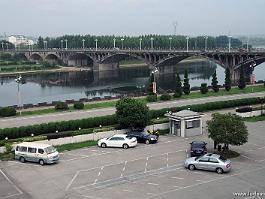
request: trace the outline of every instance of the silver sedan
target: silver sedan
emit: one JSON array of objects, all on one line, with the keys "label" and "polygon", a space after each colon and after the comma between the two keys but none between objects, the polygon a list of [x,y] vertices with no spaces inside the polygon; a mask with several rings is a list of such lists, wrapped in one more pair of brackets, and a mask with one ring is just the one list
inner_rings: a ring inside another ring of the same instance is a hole
[{"label": "silver sedan", "polygon": [[231,169],[231,161],[217,154],[213,154],[209,153],[199,157],[195,157],[187,158],[185,162],[185,167],[189,169],[190,170],[200,169],[204,170],[215,171],[219,174],[221,174],[224,172],[229,172]]}]

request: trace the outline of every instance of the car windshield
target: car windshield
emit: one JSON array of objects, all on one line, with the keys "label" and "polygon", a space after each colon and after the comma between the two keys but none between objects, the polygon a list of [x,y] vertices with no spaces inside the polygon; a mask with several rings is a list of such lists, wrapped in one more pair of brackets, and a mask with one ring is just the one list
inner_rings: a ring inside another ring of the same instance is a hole
[{"label": "car windshield", "polygon": [[219,159],[224,162],[228,161],[227,160],[225,157],[221,156],[220,155]]},{"label": "car windshield", "polygon": [[204,143],[192,143],[192,147],[195,148],[200,148],[204,147]]},{"label": "car windshield", "polygon": [[125,137],[128,139],[131,139],[135,137],[133,136],[129,136],[131,135]]},{"label": "car windshield", "polygon": [[45,148],[45,152],[48,154],[50,154],[56,152],[56,149],[52,146],[48,146],[50,147]]},{"label": "car windshield", "polygon": [[194,159],[197,160],[203,156],[199,156]]}]

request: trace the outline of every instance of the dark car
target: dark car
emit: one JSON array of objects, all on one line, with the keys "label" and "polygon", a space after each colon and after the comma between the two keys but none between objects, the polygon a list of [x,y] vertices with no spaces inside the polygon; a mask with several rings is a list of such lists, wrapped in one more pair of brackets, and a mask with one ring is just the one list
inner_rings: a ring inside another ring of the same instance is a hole
[{"label": "dark car", "polygon": [[158,136],[149,134],[147,132],[143,131],[129,131],[131,132],[127,132],[127,135],[134,137],[136,137],[138,143],[145,143],[147,144],[152,143],[156,143],[158,140]]},{"label": "dark car", "polygon": [[190,143],[191,145],[190,153],[191,157],[195,156],[199,156],[203,155],[207,153],[207,149],[206,147],[207,143],[203,141],[194,141]]}]

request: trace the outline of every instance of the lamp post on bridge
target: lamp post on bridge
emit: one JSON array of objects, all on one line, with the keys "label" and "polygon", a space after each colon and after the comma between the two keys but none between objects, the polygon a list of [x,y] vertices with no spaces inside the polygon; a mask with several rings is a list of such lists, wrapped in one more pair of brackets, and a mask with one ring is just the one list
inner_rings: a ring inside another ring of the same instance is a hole
[{"label": "lamp post on bridge", "polygon": [[95,39],[95,46],[97,52],[98,46],[98,39]]},{"label": "lamp post on bridge", "polygon": [[249,52],[249,38],[248,36],[247,43],[247,52]]},{"label": "lamp post on bridge", "polygon": [[121,38],[121,44],[122,44],[121,48],[123,49],[124,48],[123,44],[124,40],[124,38]]},{"label": "lamp post on bridge", "polygon": [[205,36],[205,51],[207,51],[207,42],[208,36]]},{"label": "lamp post on bridge", "polygon": [[169,42],[170,46],[169,48],[171,51],[172,47],[172,37],[169,37]]},{"label": "lamp post on bridge", "polygon": [[82,44],[83,50],[85,48],[84,44],[85,40],[86,39],[82,39]]},{"label": "lamp post on bridge", "polygon": [[189,52],[189,37],[187,35],[186,40],[187,43],[186,44],[186,51]]},{"label": "lamp post on bridge", "polygon": [[228,44],[229,52],[231,52],[231,40],[232,36],[228,36],[228,41],[229,43]]},{"label": "lamp post on bridge", "polygon": [[142,38],[139,38],[139,49],[141,52],[142,48]]},{"label": "lamp post on bridge", "polygon": [[67,46],[68,43],[68,40],[66,38],[65,40],[66,45],[65,50],[69,49],[68,48],[68,44]]},{"label": "lamp post on bridge", "polygon": [[2,51],[4,51],[4,42],[1,42],[2,47]]},{"label": "lamp post on bridge", "polygon": [[61,40],[61,49],[63,49],[63,40]]},{"label": "lamp post on bridge", "polygon": [[154,48],[153,44],[154,38],[152,37],[150,38],[151,42],[151,50],[155,49]]},{"label": "lamp post on bridge", "polygon": [[9,46],[7,42],[6,44],[6,46],[7,52],[9,50]]},{"label": "lamp post on bridge", "polygon": [[46,51],[47,47],[47,42],[48,41],[44,40],[44,48]]}]

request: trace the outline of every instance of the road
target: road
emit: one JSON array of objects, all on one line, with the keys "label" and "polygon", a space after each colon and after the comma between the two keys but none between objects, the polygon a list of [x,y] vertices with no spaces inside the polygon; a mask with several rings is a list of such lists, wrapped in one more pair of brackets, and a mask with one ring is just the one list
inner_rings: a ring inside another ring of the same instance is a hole
[{"label": "road", "polygon": [[[0,119],[0,128],[6,128],[24,126],[43,123],[54,122],[59,121],[63,121],[93,117],[115,114],[115,107],[111,107],[109,108],[104,108],[88,110],[69,112],[54,113],[50,114],[30,116],[17,117],[7,118]],[[164,108],[168,108],[182,106],[186,105],[201,104],[209,102],[222,101],[247,98],[254,97],[265,97],[265,92],[256,92],[258,93],[239,94],[226,96],[210,97],[198,98],[194,99],[178,100],[162,102],[150,103],[148,105],[151,109],[155,110]]]}]

